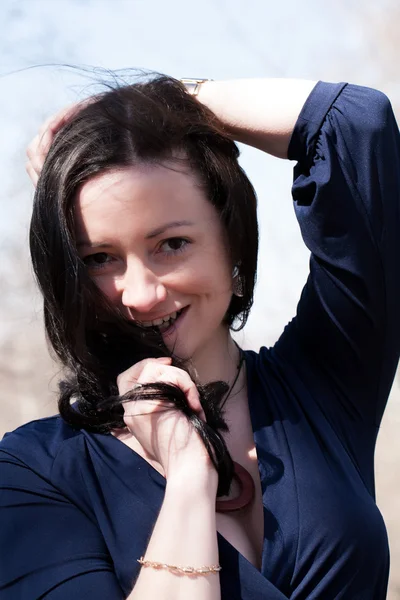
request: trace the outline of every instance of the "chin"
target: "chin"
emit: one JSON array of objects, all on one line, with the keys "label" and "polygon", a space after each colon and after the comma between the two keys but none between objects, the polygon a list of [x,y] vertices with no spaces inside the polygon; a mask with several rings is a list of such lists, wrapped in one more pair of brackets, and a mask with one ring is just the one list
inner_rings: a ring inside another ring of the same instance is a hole
[{"label": "chin", "polygon": [[226,314],[226,310],[221,310],[219,315],[217,311],[212,314],[201,314],[198,312],[191,312],[191,306],[188,306],[182,313],[170,329],[166,330],[162,335],[166,347],[178,358],[185,361],[194,360],[208,350],[213,355],[212,348],[219,347],[229,333],[229,327],[225,324],[223,320]]},{"label": "chin", "polygon": [[179,340],[175,340],[175,343],[171,342],[165,342],[167,347],[175,357],[184,361],[188,361],[192,359],[196,352],[196,348],[191,348],[190,345],[183,343],[179,343]]}]

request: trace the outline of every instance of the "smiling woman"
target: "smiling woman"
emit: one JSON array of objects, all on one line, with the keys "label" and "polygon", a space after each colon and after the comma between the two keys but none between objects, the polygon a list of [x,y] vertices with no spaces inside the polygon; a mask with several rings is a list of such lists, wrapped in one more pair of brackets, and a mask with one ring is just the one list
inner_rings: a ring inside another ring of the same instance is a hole
[{"label": "smiling woman", "polygon": [[[80,188],[76,201],[75,236],[80,240],[85,240],[80,255],[97,287],[109,301],[124,317],[145,326],[153,325],[158,328],[168,349],[182,359],[190,359],[198,367],[213,354],[215,359],[225,351],[227,343],[227,329],[224,321],[232,296],[232,265],[218,212],[208,199],[205,191],[197,180],[198,176],[188,170],[187,164],[175,165],[167,162],[159,165],[129,167],[91,179]],[[102,252],[93,254],[93,245],[97,250],[101,246]],[[169,323],[172,314],[174,323]]]},{"label": "smiling woman", "polygon": [[[30,147],[28,171],[37,185],[30,236],[33,265],[44,297],[45,324],[49,339],[66,371],[60,386],[59,415],[28,424],[6,436],[0,447],[0,518],[0,547],[9,548],[0,577],[2,598],[92,599],[167,600],[321,600],[385,600],[389,560],[386,530],[375,501],[373,456],[376,437],[399,357],[400,323],[400,136],[388,99],[377,91],[350,85],[285,80],[198,81],[187,90],[181,82],[158,76],[148,81],[112,90],[59,115]],[[258,236],[255,192],[238,163],[238,151],[233,138],[280,157],[296,160],[292,193],[301,232],[311,254],[310,273],[294,316],[273,348],[243,352],[231,338],[232,329],[243,327],[251,307],[256,274]]]},{"label": "smiling woman", "polygon": [[[258,242],[255,192],[237,162],[237,148],[215,116],[189,95],[180,83],[163,76],[149,82],[116,89],[90,103],[69,120],[54,139],[38,184],[31,226],[31,246],[34,268],[44,294],[46,328],[52,344],[63,363],[74,367],[79,364],[79,382],[69,384],[70,397],[76,393],[80,414],[85,416],[85,423],[104,431],[124,424],[122,406],[117,420],[106,408],[107,399],[116,394],[115,377],[141,357],[173,355],[176,360],[184,361],[198,383],[232,378],[232,362],[239,363],[238,351],[229,334],[229,328],[235,321],[240,328],[245,322],[253,300]],[[142,327],[176,313],[176,320],[167,330],[159,323],[144,337]],[[76,424],[79,416],[71,407],[65,391],[60,412]],[[232,269],[240,263],[241,296],[232,293]],[[137,338],[129,353],[121,343],[122,331]],[[92,392],[81,396],[83,380]],[[221,372],[221,356],[229,356]],[[103,335],[103,322],[107,323],[107,337]],[[95,410],[102,398],[102,412]],[[56,197],[56,202],[48,203],[49,196]]]}]

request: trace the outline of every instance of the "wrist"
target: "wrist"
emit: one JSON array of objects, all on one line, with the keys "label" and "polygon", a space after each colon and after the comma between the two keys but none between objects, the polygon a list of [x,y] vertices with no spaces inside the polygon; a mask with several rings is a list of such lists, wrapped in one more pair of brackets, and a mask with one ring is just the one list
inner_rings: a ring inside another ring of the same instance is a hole
[{"label": "wrist", "polygon": [[185,86],[186,90],[189,94],[194,96],[198,96],[199,93],[201,88],[204,83],[209,81],[213,81],[212,79],[202,78],[199,79],[195,78],[183,78],[179,80]]},{"label": "wrist", "polygon": [[200,468],[193,463],[184,468],[172,468],[166,478],[167,479],[166,492],[181,497],[189,498],[194,497],[198,498],[203,496],[205,500],[212,499],[215,503],[218,485],[218,474],[214,467],[210,468]]},{"label": "wrist", "polygon": [[205,80],[199,85],[198,90],[196,96],[199,101],[203,104],[207,106],[212,109],[215,104],[217,100],[215,91],[218,87],[217,82],[211,80]]}]

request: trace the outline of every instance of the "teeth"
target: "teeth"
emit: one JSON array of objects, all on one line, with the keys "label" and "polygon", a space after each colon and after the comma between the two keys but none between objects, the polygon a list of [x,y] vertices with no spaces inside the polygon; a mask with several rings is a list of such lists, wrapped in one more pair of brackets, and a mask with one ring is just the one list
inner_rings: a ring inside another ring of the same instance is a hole
[{"label": "teeth", "polygon": [[178,312],[175,312],[170,315],[170,316],[163,319],[164,322],[168,322],[167,321],[176,319],[177,313]]},{"label": "teeth", "polygon": [[177,311],[179,312],[174,312],[167,316],[153,321],[146,321],[141,323],[142,326],[147,327],[152,327],[157,326],[157,327],[163,324],[168,322],[173,321],[177,318],[177,316],[182,311]]}]

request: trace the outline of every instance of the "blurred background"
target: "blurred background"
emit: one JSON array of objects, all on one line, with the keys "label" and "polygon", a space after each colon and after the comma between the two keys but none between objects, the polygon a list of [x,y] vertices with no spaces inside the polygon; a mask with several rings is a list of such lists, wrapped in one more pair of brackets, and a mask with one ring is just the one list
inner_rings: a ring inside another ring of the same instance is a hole
[{"label": "blurred background", "polygon": [[[0,342],[0,436],[26,421],[57,413],[55,393],[60,369],[50,359],[44,339],[40,301],[33,282],[27,244],[33,189],[25,172],[25,148],[44,120],[55,111],[96,91],[95,82],[105,77],[104,69],[144,68],[166,73],[176,77],[207,77],[215,79],[268,76],[345,81],[382,89],[391,99],[399,121],[400,115],[400,76],[398,71],[400,6],[397,0],[341,0],[321,2],[316,0],[285,0],[278,2],[267,0],[106,0],[2,0],[0,7],[1,40],[0,45]],[[308,253],[303,245],[293,211],[290,192],[293,164],[270,157],[243,146],[241,162],[258,192],[261,239],[259,278],[254,309],[248,324],[238,338],[243,347],[258,349],[260,345],[272,345],[293,314],[308,271]],[[400,380],[397,376],[378,440],[376,457],[377,501],[386,521],[390,540],[392,561],[388,599],[400,599],[400,447],[398,431],[400,423]]]}]

